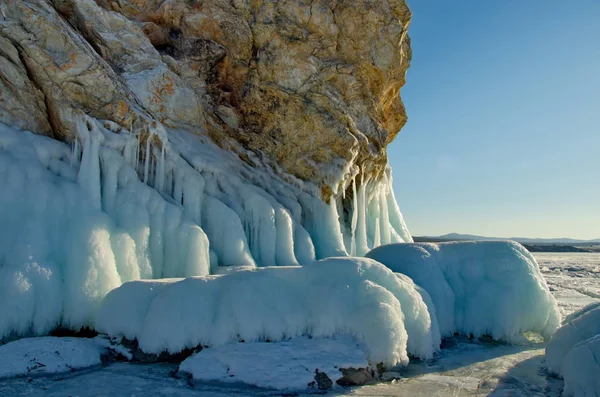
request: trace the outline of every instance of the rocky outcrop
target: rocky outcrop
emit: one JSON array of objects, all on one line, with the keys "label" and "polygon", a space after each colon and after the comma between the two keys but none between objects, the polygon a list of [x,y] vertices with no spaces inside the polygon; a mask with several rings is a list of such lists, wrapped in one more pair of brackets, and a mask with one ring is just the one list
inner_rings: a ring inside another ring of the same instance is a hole
[{"label": "rocky outcrop", "polygon": [[221,146],[230,148],[231,140],[275,163],[284,171],[321,187],[325,199],[342,187],[348,188],[348,182],[360,169],[378,179],[387,165],[385,148],[407,120],[399,94],[410,59],[410,46],[406,33],[411,14],[403,0],[374,1],[235,1],[211,0],[200,1],[72,0],[5,0],[2,5],[0,47],[1,121],[64,140],[72,140],[74,127],[59,113],[66,107],[79,109],[96,118],[110,120],[127,130],[152,118],[170,127],[187,128],[195,133],[209,135]]},{"label": "rocky outcrop", "polygon": [[[69,160],[95,207],[116,217],[114,197],[132,181],[123,169],[132,166],[141,181],[184,210],[186,218],[206,232],[210,245],[211,273],[217,266],[291,265],[330,255],[363,254],[376,245],[411,240],[393,196],[385,148],[407,120],[399,94],[411,56],[407,29],[411,14],[403,0],[312,1],[212,0],[0,0],[0,123],[72,144],[73,158]],[[153,235],[155,246],[162,247],[160,238]],[[151,246],[145,239],[135,248]],[[150,216],[157,211],[147,203]],[[44,165],[48,156],[39,156]]]}]

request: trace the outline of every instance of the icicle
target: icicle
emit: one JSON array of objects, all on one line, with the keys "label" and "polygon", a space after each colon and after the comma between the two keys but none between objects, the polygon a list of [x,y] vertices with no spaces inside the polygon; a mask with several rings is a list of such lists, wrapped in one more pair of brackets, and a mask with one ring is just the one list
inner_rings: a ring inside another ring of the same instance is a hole
[{"label": "icicle", "polygon": [[153,134],[150,132],[147,137],[146,144],[145,160],[144,169],[144,178],[143,182],[147,184],[148,183],[149,171],[151,157],[150,148],[150,142],[152,138]]},{"label": "icicle", "polygon": [[[395,234],[402,240],[398,242],[413,242],[412,237],[409,232],[399,208],[392,188],[393,184],[393,180],[391,170],[388,166],[387,173],[389,190],[387,196],[390,223],[395,233]],[[394,233],[391,234],[394,236]]]},{"label": "icicle", "polygon": [[[148,184],[154,188],[155,188],[156,182],[156,170],[157,156],[153,152],[150,161]],[[154,147],[151,149],[154,150]]]},{"label": "icicle", "polygon": [[135,158],[135,162],[133,165],[134,169],[139,173],[140,150],[141,140],[141,135],[139,134],[134,138],[136,139]]},{"label": "icicle", "polygon": [[100,145],[104,138],[102,134],[96,130],[93,120],[89,120],[82,118],[79,122],[78,131],[79,135],[83,137],[83,151],[81,163],[78,175],[78,183],[90,198],[92,205],[95,209],[101,209],[100,161],[99,155]]},{"label": "icicle", "polygon": [[197,173],[190,172],[181,177],[181,181],[177,187],[176,198],[182,196],[183,198],[183,206],[185,209],[187,215],[196,223],[200,225],[201,223],[201,212],[202,208],[205,182],[201,175]]},{"label": "icicle", "polygon": [[166,163],[166,165],[168,164],[170,169],[166,169],[165,174],[165,194],[170,197],[173,197],[173,192],[174,194],[173,187],[173,183],[174,173],[172,167],[170,163]]},{"label": "icicle", "polygon": [[78,137],[74,137],[73,149],[70,161],[71,166],[73,166],[78,163],[79,163],[80,159],[79,145],[79,141]]},{"label": "icicle", "polygon": [[352,208],[351,231],[351,245],[350,252],[351,256],[356,256],[356,232],[358,216],[358,202],[356,184],[356,179],[354,176],[352,179],[352,183],[353,201]]},{"label": "icicle", "polygon": [[373,248],[377,247],[381,245],[381,239],[380,230],[379,219],[381,218],[377,217],[379,218],[375,218],[375,228],[374,237]]},{"label": "icicle", "polygon": [[163,193],[164,189],[165,175],[165,149],[163,144],[161,151],[160,156],[157,161],[154,184],[155,189],[162,193]]},{"label": "icicle", "polygon": [[[381,209],[379,203],[379,195],[381,191],[381,186],[379,182],[374,181],[370,184],[367,184],[366,189],[369,193],[367,200],[367,214],[366,218],[367,222],[367,240],[370,250],[380,245],[381,238],[380,237],[380,231],[379,221],[381,217]],[[376,241],[376,235],[379,234],[379,242]]]},{"label": "icicle", "polygon": [[103,210],[110,215],[114,213],[115,202],[117,194],[118,180],[118,173],[123,161],[119,157],[119,153],[107,148],[104,148],[101,154],[102,156],[101,160],[102,172],[102,198]]},{"label": "icicle", "polygon": [[357,238],[356,245],[356,255],[361,256],[366,254],[369,250],[367,240],[367,232],[366,217],[367,213],[366,192],[366,185],[368,181],[364,181],[364,175],[365,174],[361,173],[361,183],[358,189],[358,197],[357,208],[358,214],[357,218],[356,237]]},{"label": "icicle", "polygon": [[[389,219],[389,213],[387,201],[387,188],[381,191],[378,198],[380,203],[381,215],[380,219],[381,233],[381,244],[391,244],[391,234],[390,227],[391,227]],[[386,182],[387,184],[387,177]]]},{"label": "icicle", "polygon": [[176,203],[180,204],[185,206],[183,195],[184,173],[180,168],[176,167],[173,172],[174,176],[174,184],[172,196]]},{"label": "icicle", "polygon": [[136,138],[129,133],[125,146],[123,150],[123,156],[127,164],[131,165],[135,167],[137,160],[137,152],[136,152],[138,144]]}]

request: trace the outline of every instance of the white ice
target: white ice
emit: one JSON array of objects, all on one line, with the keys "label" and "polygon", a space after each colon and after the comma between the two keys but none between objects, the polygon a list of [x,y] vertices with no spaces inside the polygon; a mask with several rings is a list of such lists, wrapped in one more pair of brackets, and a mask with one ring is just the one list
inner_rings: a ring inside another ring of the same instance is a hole
[{"label": "white ice", "polygon": [[342,377],[341,368],[367,368],[369,364],[365,354],[352,338],[343,338],[319,339],[298,338],[272,343],[259,342],[243,343],[233,343],[218,347],[205,349],[183,361],[179,368],[179,373],[188,374],[196,381],[215,381],[227,383],[240,383],[266,388],[294,391],[316,390],[315,375],[316,371],[324,373],[334,382],[333,387],[337,386],[336,381]]},{"label": "white ice", "polygon": [[0,378],[19,376],[45,375],[59,373],[69,372],[79,369],[100,365],[102,348],[92,339],[65,337],[40,337],[38,338],[25,338],[0,346]]}]

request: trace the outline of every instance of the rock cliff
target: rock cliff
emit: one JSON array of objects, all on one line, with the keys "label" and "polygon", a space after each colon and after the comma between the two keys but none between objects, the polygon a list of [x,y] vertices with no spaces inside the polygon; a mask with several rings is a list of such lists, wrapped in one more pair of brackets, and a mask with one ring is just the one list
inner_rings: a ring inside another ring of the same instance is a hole
[{"label": "rock cliff", "polygon": [[[279,0],[0,0],[0,123],[62,141],[71,146],[79,183],[97,209],[110,213],[110,189],[123,189],[122,181],[110,166],[119,161],[133,168],[141,181],[183,209],[185,215],[209,235],[211,265],[285,264],[333,254],[361,254],[374,245],[411,239],[394,200],[385,149],[407,120],[399,94],[412,55],[407,30],[411,15],[404,0]],[[250,259],[230,254],[231,247],[221,241],[229,230],[238,230],[247,240],[237,248]],[[232,221],[226,228],[205,213],[216,211]],[[287,230],[292,248],[276,243],[282,228]],[[277,231],[270,237],[265,236],[265,223]],[[115,180],[107,184],[113,170]]]}]

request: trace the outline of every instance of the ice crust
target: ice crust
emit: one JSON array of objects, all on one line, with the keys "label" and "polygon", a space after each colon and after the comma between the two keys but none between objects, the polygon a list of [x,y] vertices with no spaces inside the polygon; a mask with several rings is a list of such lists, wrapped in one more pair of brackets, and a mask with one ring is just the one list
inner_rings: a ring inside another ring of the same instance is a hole
[{"label": "ice crust", "polygon": [[595,397],[600,396],[600,339],[600,304],[594,303],[569,316],[565,321],[564,325],[556,331],[546,348],[546,365],[549,372],[563,376],[565,384],[563,395],[577,397]]},{"label": "ice crust", "polygon": [[490,335],[495,339],[517,342],[522,340],[522,334],[527,331],[538,332],[548,339],[560,324],[560,316],[556,302],[539,270],[538,264],[530,253],[520,244],[510,241],[478,241],[472,242],[393,244],[376,248],[365,255],[384,264],[395,272],[407,275],[428,292],[434,305],[442,336],[449,336],[456,332],[476,336]]}]

